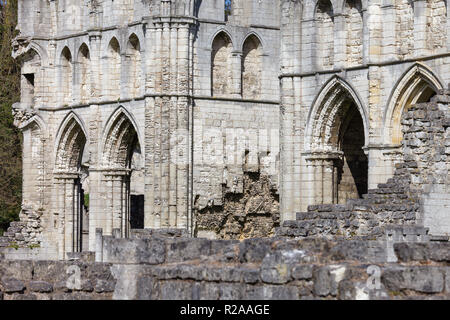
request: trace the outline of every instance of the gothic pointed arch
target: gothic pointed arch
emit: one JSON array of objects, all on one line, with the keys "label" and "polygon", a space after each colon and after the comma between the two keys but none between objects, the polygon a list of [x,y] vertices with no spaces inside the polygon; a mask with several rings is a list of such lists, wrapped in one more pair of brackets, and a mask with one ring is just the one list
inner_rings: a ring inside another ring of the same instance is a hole
[{"label": "gothic pointed arch", "polygon": [[334,68],[334,36],[335,32],[334,19],[334,13],[333,6],[330,0],[318,0],[314,13],[316,49],[314,55],[317,57],[316,64],[318,68],[328,70]]},{"label": "gothic pointed arch", "polygon": [[384,142],[387,144],[397,145],[401,143],[403,135],[402,133],[401,118],[402,114],[413,104],[429,101],[433,95],[443,88],[441,82],[428,67],[423,64],[416,63],[405,72],[400,78],[392,90],[384,116]]},{"label": "gothic pointed arch", "polygon": [[121,70],[122,69],[121,62],[121,50],[119,42],[116,37],[112,37],[109,43],[107,48],[106,57],[103,69],[105,73],[105,78],[103,83],[104,89],[104,94],[107,99],[112,100],[116,100],[120,98]]},{"label": "gothic pointed arch", "polygon": [[355,108],[359,111],[364,129],[365,142],[364,145],[368,145],[368,127],[367,112],[360,98],[352,87],[346,81],[339,77],[333,77],[324,84],[316,98],[308,115],[305,143],[305,149],[311,152],[315,150],[330,150],[337,147],[337,137],[335,134],[336,126],[340,126],[342,119],[335,117],[341,115],[349,102],[355,104]]},{"label": "gothic pointed arch", "polygon": [[363,50],[363,21],[362,4],[361,0],[344,0],[344,10],[346,29],[346,54],[347,66],[353,66],[362,64]]},{"label": "gothic pointed arch", "polygon": [[91,95],[91,64],[90,51],[87,45],[84,42],[80,47],[78,51],[77,60],[77,64],[78,70],[76,74],[78,78],[77,77],[77,81],[79,93],[78,92],[80,103],[87,103]]},{"label": "gothic pointed arch", "polygon": [[247,98],[256,99],[260,97],[261,93],[262,79],[262,47],[260,39],[254,34],[250,34],[244,41],[242,50],[243,54],[242,59],[242,97]]},{"label": "gothic pointed arch", "polygon": [[103,151],[102,166],[109,169],[128,169],[131,164],[133,153],[136,148],[140,149],[139,136],[137,127],[128,112],[121,106],[110,118],[106,127],[105,134]]},{"label": "gothic pointed arch", "polygon": [[344,203],[349,199],[362,197],[367,192],[368,184],[368,159],[364,149],[368,142],[368,136],[367,115],[361,101],[349,84],[339,77],[332,77],[323,87],[319,93],[310,111],[307,124],[305,142],[305,158],[311,171],[313,179],[311,189],[315,190],[316,198],[315,203]]},{"label": "gothic pointed arch", "polygon": [[68,105],[72,103],[73,78],[73,63],[72,54],[69,48],[66,45],[61,52],[60,59],[60,70],[59,74],[60,92],[60,103],[64,105]]},{"label": "gothic pointed arch", "polygon": [[128,94],[130,98],[136,97],[141,93],[142,81],[143,81],[142,77],[141,62],[142,64],[141,51],[141,46],[140,41],[136,34],[133,33],[129,38],[127,43],[126,54],[127,73],[128,79],[127,83],[128,87]]},{"label": "gothic pointed arch", "polygon": [[57,136],[55,167],[55,172],[60,173],[78,173],[80,169],[83,152],[87,141],[87,136],[80,119],[72,111],[65,119],[62,123]]},{"label": "gothic pointed arch", "polygon": [[230,36],[224,31],[220,31],[215,37],[212,43],[211,62],[211,92],[212,96],[216,96],[225,95],[231,93],[231,87],[229,79],[232,79],[231,57],[233,46]]}]

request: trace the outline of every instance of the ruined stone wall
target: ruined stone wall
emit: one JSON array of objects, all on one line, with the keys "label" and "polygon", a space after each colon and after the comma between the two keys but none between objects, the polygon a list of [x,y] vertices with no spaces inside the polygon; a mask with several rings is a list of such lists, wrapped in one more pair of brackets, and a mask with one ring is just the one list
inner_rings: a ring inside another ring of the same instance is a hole
[{"label": "ruined stone wall", "polygon": [[288,240],[276,238],[234,241],[181,238],[167,238],[157,234],[139,239],[117,239],[106,236],[103,240],[103,262],[92,262],[93,255],[75,256],[69,262],[53,261],[5,260],[0,257],[0,300],[34,299],[73,300],[120,299],[166,300],[176,299],[185,300],[207,299],[212,300],[280,300],[315,299],[319,300],[416,299],[449,299],[450,293],[449,242],[410,243],[406,242],[394,244],[394,253],[398,259],[398,263],[388,263],[386,242],[382,241],[332,241],[321,239]]},{"label": "ruined stone wall", "polygon": [[278,124],[278,113],[274,105],[266,104],[204,100],[197,100],[194,110],[195,129],[194,138],[194,204],[197,235],[218,238],[234,239],[273,235],[275,226],[279,225],[278,170],[279,139]]},{"label": "ruined stone wall", "polygon": [[[280,129],[281,133],[280,198],[283,219],[294,219],[295,212],[306,211],[309,205],[333,202],[320,189],[329,189],[332,180],[329,176],[331,158],[343,158],[333,151],[315,154],[310,146],[318,142],[317,136],[311,139],[309,129],[327,125],[335,130],[345,106],[337,107],[340,102],[337,96],[343,97],[342,92],[347,92],[347,97],[351,96],[359,111],[364,127],[364,152],[368,160],[368,188],[373,189],[394,175],[395,164],[401,161],[401,126],[400,121],[402,113],[415,103],[428,101],[432,95],[443,89],[449,81],[446,70],[449,62],[448,22],[442,16],[445,2],[415,1],[360,2],[325,1],[301,4],[295,1],[282,1],[280,73],[281,104]],[[333,32],[327,32],[326,36],[320,36],[321,28],[327,28],[329,23],[319,21],[325,9],[333,13]],[[320,48],[325,40],[333,50],[329,54],[333,60],[333,66],[323,70],[322,55],[325,51]],[[439,48],[431,49],[430,44],[433,36],[430,30],[439,26],[440,30],[433,34],[447,44]],[[332,85],[337,78],[345,84],[343,91]],[[432,20],[442,22],[433,26]],[[439,59],[435,54],[442,54]],[[316,185],[328,186],[321,188]]]},{"label": "ruined stone wall", "polygon": [[450,195],[447,188],[449,175],[448,170],[448,127],[449,107],[448,90],[442,90],[428,103],[422,103],[412,106],[403,116],[402,123],[404,128],[403,153],[403,162],[397,164],[394,176],[385,183],[379,184],[377,189],[370,189],[363,199],[350,200],[344,205],[314,205],[308,207],[308,212],[297,214],[297,221],[286,221],[278,231],[279,235],[302,237],[314,235],[341,235],[347,238],[364,235],[364,236],[383,237],[385,227],[391,225],[413,225],[422,226],[430,229],[430,234],[438,236],[448,236],[448,219],[444,212],[448,212],[448,206]]}]

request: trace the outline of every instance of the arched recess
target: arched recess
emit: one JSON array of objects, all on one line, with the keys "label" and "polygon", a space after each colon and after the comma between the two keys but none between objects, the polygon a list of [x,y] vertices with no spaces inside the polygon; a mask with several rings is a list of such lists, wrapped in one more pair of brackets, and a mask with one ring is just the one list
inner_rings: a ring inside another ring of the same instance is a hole
[{"label": "arched recess", "polygon": [[363,54],[363,22],[362,5],[361,0],[345,0],[344,11],[346,22],[347,39],[346,40],[346,49],[347,65],[348,67],[362,64]]},{"label": "arched recess", "polygon": [[117,100],[120,98],[121,70],[121,55],[120,46],[118,41],[114,36],[110,41],[107,48],[107,53],[104,66],[103,68],[105,77],[105,81],[103,82],[104,88],[104,94],[107,100]]},{"label": "arched recess", "polygon": [[223,31],[216,35],[212,44],[211,63],[211,91],[212,96],[218,96],[223,95],[230,94],[232,86],[231,83],[233,78],[232,75],[232,62],[231,55],[233,47],[231,39],[228,34]]},{"label": "arched recess", "polygon": [[127,45],[126,56],[125,55],[128,72],[127,71],[127,76],[128,94],[130,98],[136,97],[140,95],[143,80],[142,73],[142,69],[141,62],[142,64],[141,55],[141,47],[140,42],[138,38],[134,33],[129,38]]},{"label": "arched recess", "polygon": [[262,80],[262,46],[260,41],[256,35],[250,34],[246,39],[243,45],[242,70],[242,96],[245,98],[255,99],[259,98],[261,94]]},{"label": "arched recess", "polygon": [[360,99],[346,82],[337,77],[333,77],[322,89],[314,103],[308,118],[305,141],[305,157],[311,180],[305,182],[312,191],[311,203],[317,204],[326,203],[345,203],[347,199],[358,198],[367,193],[368,185],[368,159],[364,151],[368,138],[367,115]]},{"label": "arched recess", "polygon": [[39,105],[40,99],[40,92],[42,77],[41,69],[42,65],[42,61],[40,55],[34,49],[30,49],[21,59],[22,64],[21,71],[21,103],[27,106],[32,106]]},{"label": "arched recess", "polygon": [[91,67],[90,52],[88,47],[84,42],[80,48],[78,52],[77,61],[78,72],[77,73],[77,81],[79,93],[79,101],[82,103],[88,103],[91,96]]},{"label": "arched recess", "polygon": [[434,75],[432,71],[422,64],[417,63],[405,72],[395,86],[391,94],[384,117],[384,140],[385,144],[395,146],[400,144],[403,138],[401,120],[402,114],[412,105],[417,103],[428,102],[437,92],[439,90],[443,88],[441,83],[438,78]]},{"label": "arched recess", "polygon": [[88,234],[88,211],[84,204],[83,173],[83,166],[82,161],[87,139],[87,135],[79,118],[73,112],[68,114],[63,122],[57,135],[55,166],[54,169],[54,207],[57,214],[54,218],[54,225],[58,229],[54,231],[58,234],[58,250],[60,259],[66,259],[66,253],[73,252],[79,252],[87,250]]},{"label": "arched recess", "polygon": [[333,69],[334,65],[334,26],[334,15],[332,3],[328,0],[319,0],[317,4],[314,16],[315,22],[315,27],[316,37],[315,35],[316,49],[314,54],[317,58],[316,64],[319,69]]},{"label": "arched recess", "polygon": [[107,219],[104,229],[107,233],[111,232],[115,229],[119,229],[122,237],[128,237],[131,228],[136,229],[143,228],[144,224],[144,190],[142,153],[137,128],[131,117],[125,109],[121,107],[112,115],[106,127],[101,165],[104,172],[104,180],[107,187],[107,198],[112,200],[106,204],[107,210]]},{"label": "arched recess", "polygon": [[69,48],[65,46],[61,53],[60,60],[59,84],[60,82],[60,103],[64,105],[68,105],[72,103],[73,76],[73,66],[72,55]]}]

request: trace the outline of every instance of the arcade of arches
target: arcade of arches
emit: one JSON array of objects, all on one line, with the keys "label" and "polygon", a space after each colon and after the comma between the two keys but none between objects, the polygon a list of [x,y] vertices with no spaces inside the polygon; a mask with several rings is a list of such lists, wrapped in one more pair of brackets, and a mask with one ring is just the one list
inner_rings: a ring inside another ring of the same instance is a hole
[{"label": "arcade of arches", "polygon": [[[54,222],[58,227],[59,254],[63,257],[66,252],[79,252],[88,250],[89,241],[93,241],[93,226],[101,227],[110,234],[116,229],[120,230],[121,236],[125,237],[129,236],[130,228],[143,228],[143,193],[138,182],[141,174],[140,145],[135,127],[125,113],[119,111],[112,121],[105,142],[102,165],[100,170],[90,168],[86,134],[79,120],[72,114],[64,121],[60,135],[56,157],[54,177],[55,181],[54,190],[54,212],[58,215]],[[99,178],[107,186],[101,193],[95,186],[95,181]],[[91,211],[97,211],[89,221]]]}]

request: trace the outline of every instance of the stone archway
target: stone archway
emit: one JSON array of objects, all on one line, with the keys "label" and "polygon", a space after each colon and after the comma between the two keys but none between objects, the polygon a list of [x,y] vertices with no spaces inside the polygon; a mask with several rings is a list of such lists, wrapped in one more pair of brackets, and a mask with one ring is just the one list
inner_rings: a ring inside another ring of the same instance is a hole
[{"label": "stone archway", "polygon": [[55,218],[55,226],[57,226],[58,236],[58,254],[60,259],[66,259],[66,253],[75,252],[80,252],[87,249],[86,243],[88,230],[83,209],[84,203],[83,190],[81,180],[81,166],[82,158],[87,139],[84,131],[79,120],[74,114],[70,114],[62,124],[57,145],[54,175],[54,197],[53,201],[57,218]]},{"label": "stone archway", "polygon": [[102,155],[101,165],[103,174],[103,185],[107,187],[103,190],[107,202],[104,207],[106,219],[101,224],[105,234],[112,234],[114,229],[119,229],[121,237],[128,237],[130,233],[130,228],[143,228],[144,216],[143,207],[144,209],[143,198],[144,190],[135,191],[145,183],[137,183],[135,181],[144,177],[139,174],[142,170],[142,163],[140,159],[142,155],[137,130],[127,112],[120,108],[112,117],[107,128]]},{"label": "stone archway", "polygon": [[[380,159],[383,165],[383,174],[379,173],[377,183],[383,183],[394,174],[395,164],[401,162],[403,158],[403,154],[401,145],[403,138],[401,119],[403,114],[413,105],[419,103],[428,102],[437,92],[443,88],[439,80],[428,67],[420,63],[416,63],[404,73],[392,90],[386,110],[384,114],[383,127],[383,147],[377,157]],[[375,182],[371,187],[377,186]]]},{"label": "stone archway", "polygon": [[305,192],[309,193],[309,204],[344,203],[349,199],[362,197],[367,192],[368,170],[368,159],[364,150],[367,139],[367,127],[365,114],[357,97],[346,83],[338,78],[334,78],[324,86],[310,112],[306,134],[304,158],[306,162],[306,172],[304,182]]}]

